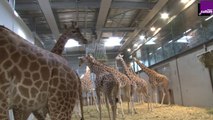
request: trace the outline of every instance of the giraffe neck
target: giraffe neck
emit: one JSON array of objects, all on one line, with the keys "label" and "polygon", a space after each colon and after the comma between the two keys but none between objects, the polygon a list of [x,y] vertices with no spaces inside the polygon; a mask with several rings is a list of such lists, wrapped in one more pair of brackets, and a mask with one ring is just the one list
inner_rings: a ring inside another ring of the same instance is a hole
[{"label": "giraffe neck", "polygon": [[[90,76],[91,73],[89,68],[87,68],[84,76]],[[88,66],[87,65],[87,67],[88,67]]]},{"label": "giraffe neck", "polygon": [[55,45],[52,49],[51,52],[59,55],[62,55],[62,53],[64,49],[65,45],[69,38],[65,35],[61,35]]},{"label": "giraffe neck", "polygon": [[91,62],[90,61],[88,65],[91,71],[92,72],[97,75],[99,75],[101,73],[106,72],[103,67],[96,63]]},{"label": "giraffe neck", "polygon": [[124,60],[123,59],[119,59],[124,69],[125,74],[130,78],[134,78],[132,77],[135,76],[131,70],[130,72],[130,70],[127,66]]},{"label": "giraffe neck", "polygon": [[142,63],[138,60],[135,60],[136,62],[142,70],[143,71],[149,76],[157,74],[154,70],[150,69],[147,67]]}]

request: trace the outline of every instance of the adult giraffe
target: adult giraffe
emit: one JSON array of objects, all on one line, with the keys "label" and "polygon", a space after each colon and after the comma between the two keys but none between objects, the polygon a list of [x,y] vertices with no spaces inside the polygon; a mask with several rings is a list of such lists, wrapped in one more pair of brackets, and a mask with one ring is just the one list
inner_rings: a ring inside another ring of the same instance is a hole
[{"label": "adult giraffe", "polygon": [[1,120],[8,120],[9,118],[7,113],[9,109],[17,108],[24,113],[30,113],[37,110],[48,106],[50,117],[53,120],[68,120],[71,118],[73,109],[75,104],[76,100],[81,97],[81,89],[80,91],[81,86],[79,78],[73,70],[63,63],[65,60],[59,56],[51,53],[38,47],[34,46],[10,30],[0,25],[0,55],[1,53],[0,62],[0,116]]},{"label": "adult giraffe", "polygon": [[153,70],[147,67],[137,59],[134,57],[133,56],[133,60],[135,60],[135,61],[139,66],[149,77],[149,81],[151,85],[152,89],[152,94],[153,96],[153,91],[156,91],[157,87],[160,87],[161,92],[162,90],[163,96],[161,102],[161,104],[163,104],[165,96],[165,94],[167,94],[169,103],[168,102],[169,106],[171,102],[170,101],[169,85],[169,81],[167,77],[166,76],[156,72],[156,71]]}]

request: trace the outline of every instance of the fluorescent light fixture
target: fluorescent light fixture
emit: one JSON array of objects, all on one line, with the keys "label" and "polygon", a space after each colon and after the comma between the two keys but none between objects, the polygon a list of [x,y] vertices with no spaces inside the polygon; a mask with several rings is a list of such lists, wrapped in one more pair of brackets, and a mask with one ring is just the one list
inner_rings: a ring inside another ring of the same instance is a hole
[{"label": "fluorescent light fixture", "polygon": [[151,38],[147,43],[146,41],[145,45],[152,45],[157,43],[153,42],[158,38],[156,37]]},{"label": "fluorescent light fixture", "polygon": [[126,50],[129,52],[132,50],[129,48]]},{"label": "fluorescent light fixture", "polygon": [[80,44],[76,41],[73,39],[69,39],[65,45],[65,48],[76,47],[80,46]]},{"label": "fluorescent light fixture", "polygon": [[162,13],[161,15],[161,19],[165,19],[164,20],[169,18],[169,14],[167,13]]},{"label": "fluorescent light fixture", "polygon": [[158,50],[163,49],[161,48],[163,47],[159,47],[159,48],[156,49]]},{"label": "fluorescent light fixture", "polygon": [[173,41],[171,40],[167,43],[171,43]]},{"label": "fluorescent light fixture", "polygon": [[187,41],[193,37],[191,36],[184,36],[177,40],[178,43],[190,43]]},{"label": "fluorescent light fixture", "polygon": [[185,3],[184,4],[190,1],[188,0],[181,0],[181,3]]},{"label": "fluorescent light fixture", "polygon": [[110,37],[107,39],[105,39],[105,41],[104,45],[107,47],[120,46],[120,41],[121,43],[122,38],[116,37]]},{"label": "fluorescent light fixture", "polygon": [[19,17],[19,15],[14,9],[14,13],[16,17]]},{"label": "fluorescent light fixture", "polygon": [[19,28],[18,27],[17,33],[18,35],[25,39],[27,39],[25,33]]},{"label": "fluorescent light fixture", "polygon": [[158,28],[157,31],[156,29],[153,35],[154,37],[161,29],[162,28]]},{"label": "fluorescent light fixture", "polygon": [[193,29],[189,29],[187,30],[182,34],[185,34],[191,31]]},{"label": "fluorescent light fixture", "polygon": [[157,29],[155,27],[151,27],[150,29],[151,31],[155,31]]},{"label": "fluorescent light fixture", "polygon": [[132,46],[136,47],[138,46],[138,45],[137,43]]},{"label": "fluorescent light fixture", "polygon": [[152,55],[152,53],[149,53],[149,55]]},{"label": "fluorescent light fixture", "polygon": [[145,38],[144,34],[143,36],[142,34],[140,37],[141,40],[144,40]]},{"label": "fluorescent light fixture", "polygon": [[211,20],[209,19],[213,18],[213,15],[210,16],[204,20],[206,21]]}]

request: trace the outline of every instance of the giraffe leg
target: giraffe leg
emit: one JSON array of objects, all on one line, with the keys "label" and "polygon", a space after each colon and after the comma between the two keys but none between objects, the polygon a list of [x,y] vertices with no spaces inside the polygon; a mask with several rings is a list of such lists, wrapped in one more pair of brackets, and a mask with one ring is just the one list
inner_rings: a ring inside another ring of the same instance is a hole
[{"label": "giraffe leg", "polygon": [[171,102],[169,89],[167,89],[165,90],[168,98],[168,105],[171,105]]},{"label": "giraffe leg", "polygon": [[96,92],[98,104],[99,110],[99,116],[100,120],[102,120],[102,116],[101,105],[100,92],[100,90],[96,88]]},{"label": "giraffe leg", "polygon": [[131,104],[131,112],[133,116],[133,110],[135,114],[137,114],[134,104],[134,96],[136,93],[136,89],[134,88],[132,88],[131,99],[130,98],[131,102],[130,100]]},{"label": "giraffe leg", "polygon": [[2,98],[5,96],[2,95],[1,90],[0,92],[0,96],[2,96],[4,96],[3,97],[0,97],[0,112],[1,110],[0,115],[0,119],[3,120],[9,120],[9,112],[7,111],[9,111],[6,99]]},{"label": "giraffe leg", "polygon": [[29,118],[30,112],[25,111],[21,109],[18,107],[14,106],[13,109],[14,119],[17,120],[27,120],[28,116]]},{"label": "giraffe leg", "polygon": [[36,120],[45,120],[47,113],[49,113],[48,108],[46,105],[45,107],[44,107],[39,110],[33,111],[33,115],[38,119]]},{"label": "giraffe leg", "polygon": [[89,106],[89,101],[88,92],[86,92],[86,96],[87,106]]},{"label": "giraffe leg", "polygon": [[163,90],[161,90],[163,95],[162,97],[161,104],[161,106],[164,102],[165,95],[165,91]]},{"label": "giraffe leg", "polygon": [[[111,120],[111,116],[109,108],[109,103],[107,99],[107,97],[105,97],[106,107],[108,112],[109,118]],[[105,96],[107,96],[106,94]]]},{"label": "giraffe leg", "polygon": [[[122,101],[121,96],[121,89],[119,89],[119,98],[121,109],[123,119],[124,118],[124,114]],[[118,114],[118,109],[117,112]]]},{"label": "giraffe leg", "polygon": [[94,95],[94,91],[92,89],[91,95],[92,93],[93,100],[95,104],[97,110],[99,113],[98,105],[97,104],[97,100],[96,100]]}]

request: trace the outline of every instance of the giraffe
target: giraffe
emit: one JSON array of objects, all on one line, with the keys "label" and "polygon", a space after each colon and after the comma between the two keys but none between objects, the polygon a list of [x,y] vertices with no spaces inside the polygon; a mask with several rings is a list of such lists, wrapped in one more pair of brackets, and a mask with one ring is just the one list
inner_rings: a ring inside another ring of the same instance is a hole
[{"label": "giraffe", "polygon": [[111,73],[106,71],[104,67],[100,65],[100,63],[91,56],[89,55],[85,55],[87,56],[80,57],[79,60],[80,60],[79,65],[80,66],[84,63],[88,64],[87,65],[90,69],[92,73],[96,74],[95,87],[98,101],[99,111],[99,116],[100,120],[102,119],[102,115],[100,101],[100,92],[103,92],[105,96],[106,106],[108,111],[109,117],[111,120],[111,115],[110,115],[108,102],[110,103],[112,111],[112,116],[113,120],[117,119],[116,118],[116,113],[117,105],[116,107],[117,98],[119,90],[119,85],[117,80],[115,76]]},{"label": "giraffe", "polygon": [[[136,86],[133,92],[136,93],[136,92],[138,93],[142,93],[146,98],[148,102],[148,110],[152,110],[152,106],[150,104],[150,96],[148,90],[148,86],[146,81],[135,74],[130,69],[127,65],[123,59],[123,55],[119,54],[118,54],[115,59],[120,62],[121,62],[122,65],[124,69],[125,74],[129,77],[130,80],[134,82]],[[136,112],[135,108],[134,111]],[[131,105],[134,106],[134,104]]]},{"label": "giraffe", "polygon": [[149,77],[149,83],[151,84],[152,90],[152,97],[153,95],[153,91],[156,91],[157,87],[160,87],[161,91],[162,91],[163,95],[161,102],[162,105],[164,101],[165,94],[167,94],[169,103],[168,103],[170,106],[170,101],[169,86],[169,81],[167,77],[166,76],[156,72],[156,71],[153,70],[148,68],[149,67],[147,67],[137,59],[134,56],[133,59],[139,66]]},{"label": "giraffe", "polygon": [[[0,26],[0,55],[1,53],[0,62],[0,116],[1,120],[9,120],[8,111],[10,109],[16,109],[22,113],[30,113],[39,110],[39,109],[48,107],[49,114],[52,120],[68,120],[71,118],[73,109],[75,104],[76,100],[81,98],[81,83],[79,78],[75,72],[70,68],[64,64],[65,59],[57,55],[51,53],[38,47],[34,46],[16,34],[12,31],[8,29],[3,26]],[[18,120],[23,120],[22,117],[24,117],[15,112],[15,116],[17,116]]]},{"label": "giraffe", "polygon": [[64,33],[60,36],[54,47],[52,48],[51,52],[59,55],[62,55],[63,49],[64,51],[64,47],[66,43],[69,40],[67,39],[73,38],[75,40],[79,41],[80,43],[87,44],[88,41],[84,37],[81,33],[79,28],[76,26],[76,22],[72,22],[72,25],[68,28],[65,24],[65,29],[66,29]]},{"label": "giraffe", "polygon": [[123,107],[122,102],[121,95],[121,91],[125,92],[124,93],[124,95],[127,99],[128,105],[128,112],[130,112],[129,108],[129,104],[130,102],[132,106],[130,107],[134,107],[130,110],[132,110],[131,113],[133,113],[133,108],[135,111],[134,105],[132,104],[134,104],[132,91],[134,86],[133,82],[124,74],[122,73],[118,70],[112,67],[105,65],[107,64],[99,63],[102,66],[104,66],[106,71],[109,72],[113,73],[115,75],[119,82],[119,99],[121,104],[122,116],[124,117]]},{"label": "giraffe", "polygon": [[[90,100],[92,99],[95,100],[95,99],[94,94],[94,89],[92,81],[90,78],[90,74],[91,74],[89,67],[87,65],[86,70],[86,71],[83,77],[81,78],[82,92],[85,92],[87,101],[87,105],[89,105],[90,102],[88,96],[88,93],[91,93],[91,97],[92,97]],[[97,105],[96,101],[95,101],[95,105],[98,112],[99,111]]]},{"label": "giraffe", "polygon": [[[65,30],[62,34],[57,41],[55,45],[52,49],[51,52],[59,55],[62,56],[62,53],[64,49],[64,47],[68,39],[72,38],[80,42],[81,43],[86,44],[87,42],[87,41],[81,33],[79,29],[76,25],[76,22],[72,22],[71,26],[70,27],[64,26]],[[39,120],[45,120],[46,114],[48,113],[48,109],[47,108],[43,108],[43,109],[36,111],[33,112],[34,116]],[[20,114],[20,110],[19,112],[18,108],[14,108],[13,111],[15,113]],[[27,115],[22,115],[25,116],[26,119],[29,115],[25,114],[27,113],[22,113]],[[66,61],[63,62],[66,63],[68,66],[68,62]]]},{"label": "giraffe", "polygon": [[90,75],[91,73],[89,68],[87,65],[86,70],[86,72],[85,73],[81,79],[82,87],[82,93],[83,91],[86,95],[87,105],[89,105],[89,101],[90,102],[88,97],[88,93],[92,93],[93,96],[93,86],[91,78],[90,80]]}]

